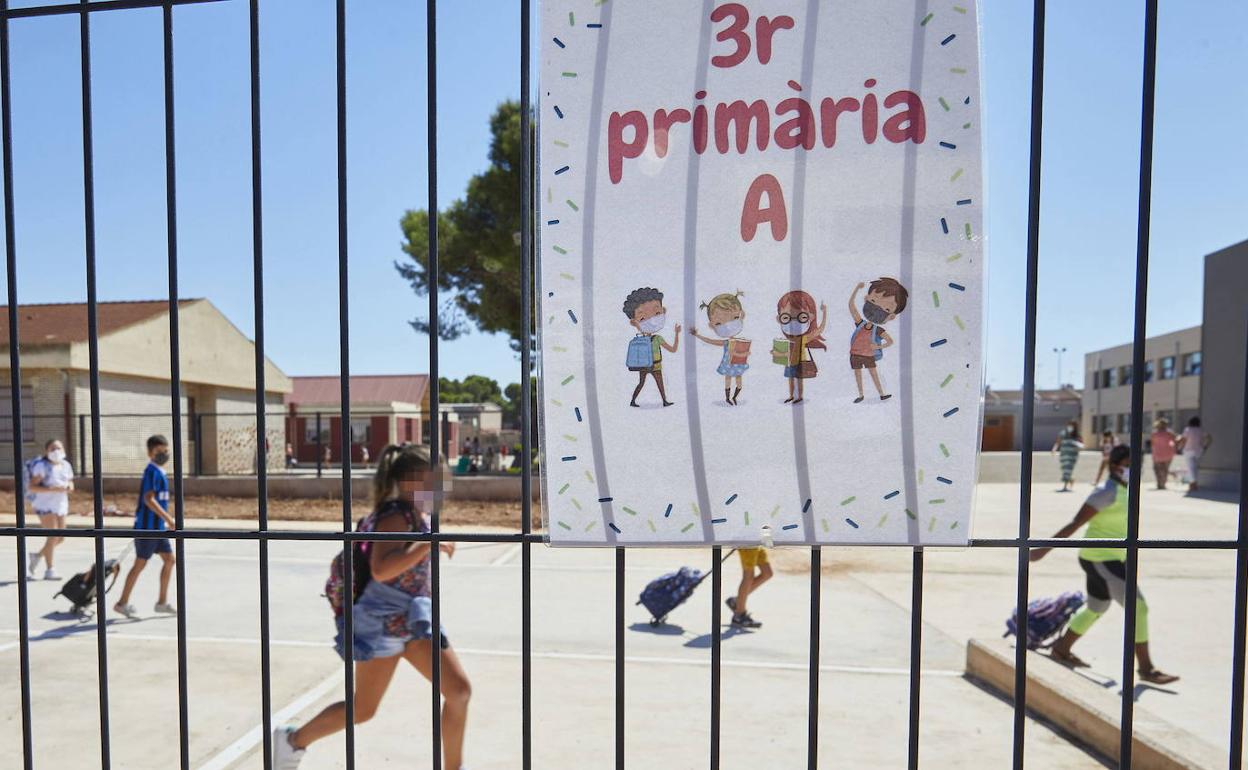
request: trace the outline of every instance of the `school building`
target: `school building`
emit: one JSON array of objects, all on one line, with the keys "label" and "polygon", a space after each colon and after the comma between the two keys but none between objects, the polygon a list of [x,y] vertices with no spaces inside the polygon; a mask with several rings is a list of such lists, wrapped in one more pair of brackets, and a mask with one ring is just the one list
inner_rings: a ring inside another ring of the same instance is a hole
[{"label": "school building", "polygon": [[[1145,436],[1149,433],[1154,420],[1165,417],[1178,430],[1188,419],[1200,413],[1203,359],[1201,326],[1196,326],[1145,339],[1145,352],[1143,419]],[[1106,430],[1113,431],[1125,440],[1131,429],[1131,398],[1133,344],[1128,343],[1085,354],[1085,387],[1083,393],[1083,417],[1082,430],[1090,447],[1096,445],[1095,436]]]},{"label": "school building", "polygon": [[[998,390],[986,387],[983,403],[983,420],[981,445],[983,451],[1021,451],[1023,447],[1023,392],[1019,390]],[[1032,450],[1045,451],[1051,448],[1062,430],[1070,420],[1080,420],[1081,395],[1078,390],[1068,387],[1060,389],[1037,389],[1034,393]]]},{"label": "school building", "polygon": [[[181,389],[180,412],[184,468],[208,474],[254,472],[259,453],[255,425],[255,345],[207,299],[185,299],[178,304]],[[173,412],[170,390],[169,304],[164,300],[97,303],[101,468],[106,475],[140,474],[147,460],[145,441],[149,435],[160,433],[172,440]],[[89,473],[93,465],[87,306],[83,303],[20,305],[18,309],[18,335],[21,357],[22,454],[26,459],[42,452],[47,440],[60,438],[78,474]],[[266,360],[265,402],[279,415],[284,394],[290,391],[290,381],[275,364]],[[14,431],[11,410],[0,413],[0,471],[12,473]],[[8,389],[8,307],[0,307],[0,378]],[[270,446],[280,447],[285,435],[280,420],[266,430]],[[281,451],[269,453],[268,467],[281,468]]]},{"label": "school building", "polygon": [[[367,450],[369,460],[374,462],[387,444],[407,442],[423,443],[427,440],[428,428],[425,418],[429,411],[429,377],[423,374],[402,375],[354,375],[349,377],[349,409],[350,463],[362,463]],[[318,462],[342,463],[341,383],[338,375],[327,376],[299,376],[291,378],[292,387],[285,399],[287,431],[297,462],[311,464]]]}]

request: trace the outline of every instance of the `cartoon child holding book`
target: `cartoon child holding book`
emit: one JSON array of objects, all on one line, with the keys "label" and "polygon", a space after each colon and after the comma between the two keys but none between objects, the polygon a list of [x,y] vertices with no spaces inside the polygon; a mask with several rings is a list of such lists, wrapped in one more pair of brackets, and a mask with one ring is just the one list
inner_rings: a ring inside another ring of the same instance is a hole
[{"label": "cartoon child holding book", "polygon": [[[877,370],[877,363],[883,356],[883,350],[893,345],[894,341],[881,324],[891,322],[906,308],[909,292],[894,278],[882,277],[868,284],[859,282],[848,300],[848,309],[855,326],[850,338],[849,362],[855,376],[858,394],[853,403],[861,403],[864,399],[862,371],[867,369],[882,402],[892,396],[884,392]],[[857,303],[858,294],[864,287],[868,289],[860,313]]]},{"label": "cartoon child holding book", "polygon": [[[810,351],[814,349],[826,349],[823,333],[827,322],[827,309],[825,304],[816,302],[810,294],[801,290],[792,290],[781,296],[777,303],[777,321],[781,327],[783,337],[774,341],[772,350],[773,362],[784,366],[783,373],[788,382],[789,397],[783,403],[802,404],[804,397],[804,380],[817,376],[817,367]],[[816,310],[821,314],[821,318],[816,317]]]},{"label": "cartoon child holding book", "polygon": [[622,309],[631,324],[638,332],[629,345],[626,364],[630,370],[639,372],[639,380],[630,400],[630,406],[638,407],[636,400],[644,386],[648,375],[653,376],[664,407],[673,405],[666,396],[662,370],[662,350],[675,353],[678,348],[681,325],[675,323],[673,341],[669,343],[657,333],[666,326],[666,310],[663,304],[663,293],[656,288],[642,287],[631,292],[625,299]]},{"label": "cartoon child holding book", "polygon": [[[696,338],[708,344],[722,348],[722,357],[716,371],[724,377],[725,403],[735,406],[742,389],[742,376],[749,369],[748,359],[751,342],[739,336],[742,330],[745,313],[739,298],[744,293],[738,290],[734,293],[721,293],[699,306],[706,310],[709,324],[719,340],[699,334],[695,326],[689,332]],[[735,391],[732,387],[732,382],[735,377]]]}]

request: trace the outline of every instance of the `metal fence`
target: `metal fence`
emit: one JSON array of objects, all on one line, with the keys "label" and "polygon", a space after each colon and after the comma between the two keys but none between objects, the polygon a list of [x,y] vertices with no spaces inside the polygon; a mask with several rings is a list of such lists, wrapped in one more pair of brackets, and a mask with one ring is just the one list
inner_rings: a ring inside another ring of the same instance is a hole
[{"label": "metal fence", "polygon": [[[1239,768],[1242,762],[1245,630],[1248,607],[1248,483],[1241,483],[1238,538],[1234,540],[1140,540],[1139,520],[1142,405],[1158,1],[1146,0],[1135,297],[1131,438],[1133,470],[1129,487],[1129,533],[1125,542],[1031,538],[1031,455],[1034,407],[1045,2],[1034,0],[1023,420],[1018,537],[971,540],[972,547],[1014,549],[1017,554],[1017,607],[1026,609],[1029,583],[1029,549],[1126,545],[1128,590],[1123,641],[1120,767],[1131,767],[1134,674],[1132,649],[1136,619],[1137,571],[1140,549],[1223,549],[1237,552],[1229,768]],[[95,520],[91,529],[54,531],[56,535],[94,538],[98,582],[103,581],[104,539],[133,537],[131,532],[104,529],[102,517],[101,464],[91,84],[91,16],[124,8],[162,8],[169,295],[171,411],[177,413],[180,400],[178,317],[178,274],[173,95],[173,6],[211,0],[107,0],[11,9],[0,0],[0,138],[3,144],[3,185],[10,347],[12,425],[23,425],[16,259],[10,91],[9,28],[13,19],[73,13],[80,16],[84,214],[91,397],[90,432]],[[522,730],[514,765],[528,769],[532,763],[531,548],[542,536],[531,531],[530,474],[521,474],[523,515],[519,534],[442,533],[435,515],[431,534],[352,533],[349,467],[342,467],[342,532],[329,533],[269,530],[266,467],[258,468],[259,531],[183,530],[184,422],[172,420],[175,532],[177,560],[185,565],[185,542],[194,539],[249,540],[258,543],[264,767],[272,767],[268,547],[273,540],[383,540],[518,543],[521,547],[521,692]],[[256,402],[255,435],[266,435],[269,419],[263,398],[265,341],[263,275],[259,28],[259,0],[250,0],[250,94]],[[345,0],[336,0],[336,48],[338,259],[342,422],[349,422],[348,297]],[[524,184],[515,194],[523,211],[521,277],[523,317],[532,318],[533,213],[530,122],[530,0],[518,0]],[[908,767],[920,767],[919,746],[924,550],[913,548],[912,563]],[[818,768],[820,593],[820,548],[810,551],[811,583],[807,746],[808,768]],[[720,548],[713,548],[710,691],[708,766],[719,767],[721,715]],[[615,549],[615,768],[625,768],[624,548]],[[435,0],[427,0],[428,211],[437,211],[437,32]],[[27,588],[18,581],[22,754],[24,768],[33,767]],[[438,411],[438,296],[437,217],[429,217],[430,409]],[[185,612],[177,615],[180,764],[190,770]],[[108,646],[104,623],[97,623],[101,765],[110,768]],[[1023,768],[1027,666],[1026,647],[1017,647],[1012,767]],[[440,769],[440,660],[433,656],[431,766]],[[25,566],[27,538],[53,532],[28,526],[19,502],[16,527],[0,528],[0,536],[15,538],[19,571]],[[354,767],[353,671],[345,664],[346,767]],[[529,456],[533,440],[530,425],[530,378],[522,375],[522,452]],[[431,549],[434,650],[440,626],[439,550]],[[184,569],[177,570],[177,605],[187,608]],[[429,424],[428,437],[436,457],[442,428],[436,421]],[[521,372],[532,371],[528,345],[521,347]],[[350,591],[352,549],[346,549],[346,592]],[[106,615],[103,592],[97,594],[97,618]],[[351,646],[351,613],[345,613],[346,638]],[[15,467],[20,467],[22,445],[14,442]],[[340,437],[342,454],[351,450],[345,433]],[[14,474],[21,501],[22,474]]]}]

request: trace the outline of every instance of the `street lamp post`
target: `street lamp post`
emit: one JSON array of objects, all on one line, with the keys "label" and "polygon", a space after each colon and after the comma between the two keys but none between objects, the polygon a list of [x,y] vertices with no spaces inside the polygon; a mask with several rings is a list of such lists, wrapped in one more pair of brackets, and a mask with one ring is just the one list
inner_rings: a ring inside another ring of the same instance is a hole
[{"label": "street lamp post", "polygon": [[1063,387],[1062,355],[1067,351],[1067,347],[1054,347],[1053,352],[1058,356],[1058,391]]}]

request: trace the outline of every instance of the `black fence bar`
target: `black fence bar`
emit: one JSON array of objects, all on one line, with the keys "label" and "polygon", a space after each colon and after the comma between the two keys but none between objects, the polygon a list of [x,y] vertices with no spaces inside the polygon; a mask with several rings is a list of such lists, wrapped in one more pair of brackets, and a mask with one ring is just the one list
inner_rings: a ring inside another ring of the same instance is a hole
[{"label": "black fence bar", "polygon": [[[99,398],[100,384],[95,233],[92,113],[91,104],[90,3],[84,0],[80,3],[80,78],[82,113],[84,232],[84,246],[86,269],[89,375],[92,441],[94,524],[96,530],[103,529],[102,457],[99,414],[100,410]],[[110,770],[111,766],[105,592],[97,590],[96,599],[97,660],[98,666],[101,770]],[[104,539],[98,536],[95,541],[95,585],[104,585]]]},{"label": "black fence bar", "polygon": [[[352,532],[350,410],[348,286],[346,92],[345,0],[337,0],[335,18],[337,197],[340,378],[340,447],[341,459],[342,535],[344,550],[344,597],[353,597],[354,548],[346,537]],[[355,730],[353,613],[349,610],[343,613],[346,654],[344,662],[345,720],[345,760],[348,770],[355,768]]]},{"label": "black fence bar", "polygon": [[[433,425],[439,412],[438,299],[439,254],[438,231],[437,158],[437,37],[436,0],[426,0],[427,173],[428,240],[429,244],[427,280],[429,291],[430,388],[431,432],[431,456],[436,466],[439,460],[439,446]],[[430,549],[431,636],[431,746],[433,770],[442,770],[441,735],[441,698],[440,555],[437,545]],[[440,504],[431,515],[431,529],[434,534],[440,532]]]},{"label": "black fence bar", "polygon": [[721,707],[721,646],[722,638],[719,606],[722,600],[722,563],[721,548],[717,546],[711,549],[712,561],[711,655],[710,680],[710,745],[709,764],[710,770],[718,770],[720,765],[721,747],[720,743]]},{"label": "black fence bar", "polygon": [[[181,415],[179,299],[178,275],[175,114],[172,4],[166,1],[162,9],[162,27],[166,193],[166,224],[170,353],[170,387],[171,413]],[[181,770],[190,770],[186,623],[185,540],[175,542],[175,592],[177,604],[176,627],[177,637],[179,753]],[[184,507],[182,429],[180,416],[175,416],[172,422],[173,501],[176,530],[184,527]]]},{"label": "black fence bar", "polygon": [[922,624],[924,573],[924,551],[922,547],[914,547],[912,555],[911,630],[910,642],[908,764],[909,770],[918,770],[920,751],[920,712],[922,645]]},{"label": "black fence bar", "polygon": [[1142,423],[1148,280],[1156,58],[1157,19],[1158,7],[1157,0],[1145,0],[1146,9],[1142,88],[1135,297],[1131,405],[1131,472],[1128,481],[1128,530],[1126,542],[1126,587],[1123,644],[1119,764],[1121,768],[1131,768],[1133,741],[1135,659],[1134,649],[1137,620],[1138,574],[1139,553],[1136,545],[1139,535],[1139,511],[1142,476],[1143,427]]},{"label": "black fence bar", "polygon": [[[25,526],[25,497],[21,433],[22,419],[21,384],[13,180],[9,32],[8,18],[0,19],[0,142],[3,146],[3,198],[9,337],[10,404],[12,423],[14,427],[13,462],[16,526],[19,533],[15,538],[18,581],[19,666],[23,768],[29,770],[33,769],[33,748],[29,646],[28,589],[24,577],[28,569],[25,534],[21,534]],[[7,0],[0,0],[0,11],[7,11]]]},{"label": "black fence bar", "polygon": [[614,742],[615,770],[624,770],[626,766],[625,742],[626,738],[625,719],[626,700],[625,695],[625,620],[624,616],[625,596],[625,571],[626,549],[618,546],[615,550],[615,601],[614,722]]},{"label": "black fence bar", "polygon": [[[520,0],[521,209],[521,250],[519,264],[521,291],[521,320],[522,324],[520,403],[521,435],[521,532],[526,535],[531,533],[532,509],[531,470],[532,466],[531,396],[532,349],[533,251],[533,151],[530,95],[531,89],[530,63],[531,55],[531,0]],[[531,580],[531,544],[527,541],[521,544],[521,729],[522,733],[521,770],[530,770],[532,761]]]},{"label": "black fence bar", "polygon": [[[1023,422],[1022,449],[1020,463],[1020,482],[1016,598],[1016,618],[1025,617],[1029,594],[1030,556],[1026,540],[1030,538],[1036,356],[1036,334],[1042,135],[1045,29],[1045,0],[1033,0],[1031,108],[1030,113],[1030,153],[1024,343]],[[1027,646],[1021,640],[1016,644],[1015,661],[1013,740],[1013,770],[1022,770],[1025,765]]]},{"label": "black fence bar", "polygon": [[808,770],[818,770],[819,689],[821,629],[821,549],[817,545],[811,548],[810,563],[810,626],[808,684],[808,709],[807,766]]},{"label": "black fence bar", "polygon": [[1237,534],[1239,544],[1236,563],[1235,602],[1233,634],[1233,651],[1229,765],[1230,770],[1242,770],[1243,760],[1245,678],[1245,662],[1248,632],[1248,357],[1246,355],[1243,394],[1243,422],[1241,440],[1239,516]]},{"label": "black fence bar", "polygon": [[[249,0],[249,65],[252,223],[256,415],[257,451],[262,451],[267,438],[265,395],[266,391],[264,305],[261,112],[260,97],[259,0]],[[270,625],[269,542],[261,539],[258,543],[259,563],[259,607],[262,711],[261,760],[264,768],[272,768],[273,744]],[[267,456],[257,461],[257,489],[258,525],[261,531],[268,529],[267,460]],[[318,413],[317,435],[318,441],[318,477],[320,460],[319,451],[320,426]],[[196,441],[197,453],[202,442]]]},{"label": "black fence bar", "polygon": [[168,5],[183,5],[221,2],[225,0],[100,0],[96,2],[83,1],[79,2],[8,9],[0,10],[0,16],[7,18],[23,18],[96,12],[160,7]]}]

